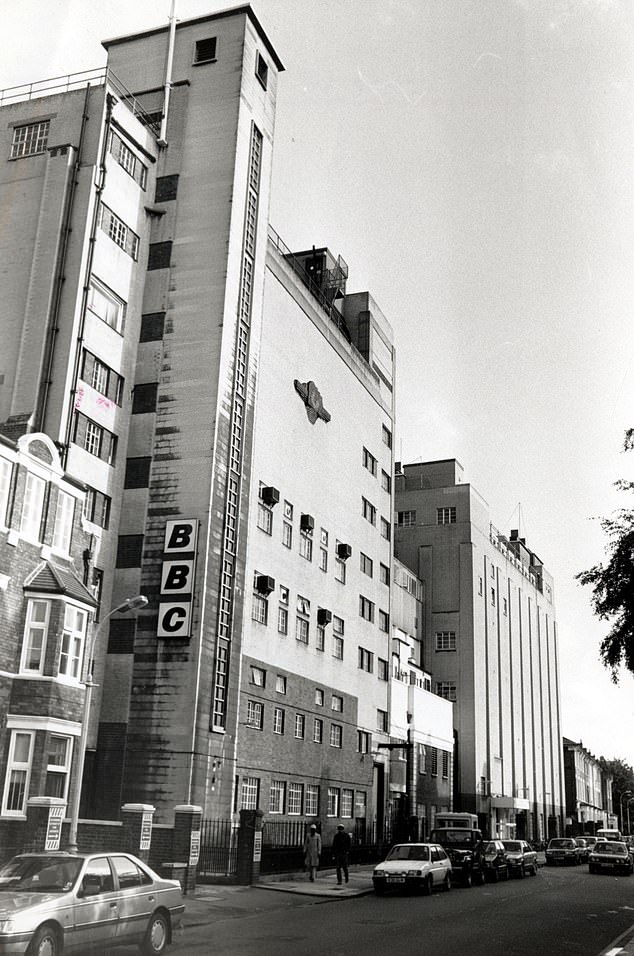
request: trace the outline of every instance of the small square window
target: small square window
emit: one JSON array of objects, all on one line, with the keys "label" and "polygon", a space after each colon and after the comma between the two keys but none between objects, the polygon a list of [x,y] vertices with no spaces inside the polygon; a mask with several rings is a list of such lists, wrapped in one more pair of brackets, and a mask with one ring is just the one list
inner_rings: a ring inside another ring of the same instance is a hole
[{"label": "small square window", "polygon": [[263,669],[256,666],[251,666],[250,671],[250,683],[256,686],[263,687],[263,689],[266,685],[266,671]]},{"label": "small square window", "polygon": [[194,64],[199,64],[216,61],[217,37],[210,37],[196,41],[195,45],[194,60]]}]

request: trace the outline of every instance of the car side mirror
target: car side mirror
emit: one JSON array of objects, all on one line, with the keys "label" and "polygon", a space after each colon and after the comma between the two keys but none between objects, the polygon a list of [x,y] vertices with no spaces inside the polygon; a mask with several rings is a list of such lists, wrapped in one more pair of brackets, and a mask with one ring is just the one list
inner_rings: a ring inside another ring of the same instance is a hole
[{"label": "car side mirror", "polygon": [[97,877],[92,877],[88,876],[82,883],[80,896],[87,896],[98,895],[101,891],[101,880]]}]

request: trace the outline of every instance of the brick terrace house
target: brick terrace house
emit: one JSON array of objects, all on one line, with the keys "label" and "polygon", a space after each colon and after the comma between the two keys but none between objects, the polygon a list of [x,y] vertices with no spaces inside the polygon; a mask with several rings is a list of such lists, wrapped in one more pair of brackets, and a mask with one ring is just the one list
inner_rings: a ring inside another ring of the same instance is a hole
[{"label": "brick terrace house", "polygon": [[4,826],[24,819],[29,796],[47,796],[70,800],[72,758],[81,730],[83,691],[80,681],[86,639],[97,604],[83,567],[90,557],[91,537],[81,519],[86,489],[62,470],[57,448],[48,436],[34,432],[15,441],[0,435],[0,765],[3,769],[0,785],[2,815]]}]

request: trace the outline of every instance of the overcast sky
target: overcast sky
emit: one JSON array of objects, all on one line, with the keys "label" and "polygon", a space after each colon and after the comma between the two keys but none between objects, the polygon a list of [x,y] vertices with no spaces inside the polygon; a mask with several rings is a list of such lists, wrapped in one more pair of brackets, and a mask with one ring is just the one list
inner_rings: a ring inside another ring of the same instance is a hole
[{"label": "overcast sky", "polygon": [[[348,292],[369,289],[394,329],[398,372],[396,456],[404,462],[457,457],[466,476],[489,503],[492,523],[505,533],[517,527],[554,576],[559,631],[563,732],[599,756],[618,757],[634,766],[634,679],[625,674],[616,688],[597,657],[606,625],[592,617],[588,592],[575,583],[574,574],[604,559],[604,538],[596,519],[630,502],[612,487],[618,477],[634,478],[634,458],[620,453],[624,429],[633,425],[634,369],[634,4],[629,0],[253,0],[253,7],[287,69],[279,83],[271,221],[289,248],[326,245],[349,264]],[[104,65],[102,40],[167,22],[170,0],[27,0],[4,2],[0,40],[0,88]],[[176,0],[180,20],[231,7],[215,0]]]}]

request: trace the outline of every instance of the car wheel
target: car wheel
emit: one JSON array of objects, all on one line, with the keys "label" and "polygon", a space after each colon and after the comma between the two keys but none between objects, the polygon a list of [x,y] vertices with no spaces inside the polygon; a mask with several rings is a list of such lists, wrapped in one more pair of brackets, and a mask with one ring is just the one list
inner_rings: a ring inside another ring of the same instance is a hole
[{"label": "car wheel", "polygon": [[170,928],[169,919],[163,912],[156,912],[152,916],[148,925],[145,936],[140,948],[143,956],[155,956],[164,952],[169,942],[170,934]]},{"label": "car wheel", "polygon": [[63,942],[58,932],[53,926],[47,925],[43,925],[38,928],[32,939],[28,949],[28,956],[61,956],[63,953]]},{"label": "car wheel", "polygon": [[429,896],[432,894],[433,882],[431,876],[427,876],[423,883],[423,891],[424,895]]},{"label": "car wheel", "polygon": [[503,879],[506,881],[508,881],[510,877],[510,871],[508,865],[503,868],[502,867]]},{"label": "car wheel", "polygon": [[451,876],[450,872],[447,872],[443,884],[445,892],[449,892],[452,888]]},{"label": "car wheel", "polygon": [[522,879],[526,876],[526,870],[525,865],[526,864],[522,863],[519,868],[518,871],[518,876],[521,880]]}]

